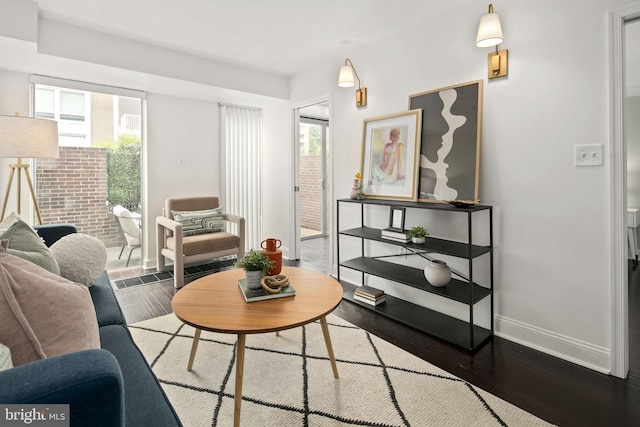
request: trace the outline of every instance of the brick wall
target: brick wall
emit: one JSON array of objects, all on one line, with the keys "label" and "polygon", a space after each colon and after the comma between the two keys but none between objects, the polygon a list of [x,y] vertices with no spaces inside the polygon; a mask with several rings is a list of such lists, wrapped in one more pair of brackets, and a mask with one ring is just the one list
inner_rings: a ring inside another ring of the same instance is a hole
[{"label": "brick wall", "polygon": [[[322,159],[320,155],[308,155],[300,157],[300,191],[301,213],[301,227],[321,231],[321,225],[322,217],[320,213],[322,209],[322,178],[321,161]],[[327,178],[326,185],[327,194],[330,194],[329,181]],[[328,228],[330,229],[329,221],[330,217],[329,211],[327,209]],[[328,176],[332,176],[328,170]]]},{"label": "brick wall", "polygon": [[79,232],[91,235],[103,241],[107,247],[121,246],[125,243],[115,217],[107,210],[107,149],[88,147],[60,147],[59,159],[38,159],[37,163],[35,180],[37,197],[43,224],[68,223],[75,224]]}]

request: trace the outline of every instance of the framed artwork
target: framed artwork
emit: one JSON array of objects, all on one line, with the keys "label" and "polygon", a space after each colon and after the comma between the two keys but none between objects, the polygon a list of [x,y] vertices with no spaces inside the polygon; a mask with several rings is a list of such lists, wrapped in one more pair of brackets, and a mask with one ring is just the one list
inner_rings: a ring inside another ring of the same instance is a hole
[{"label": "framed artwork", "polygon": [[404,232],[405,216],[405,208],[392,207],[390,211],[389,225],[388,229],[401,232]]},{"label": "framed artwork", "polygon": [[482,110],[483,80],[470,82],[409,96],[409,110],[422,109],[422,124],[418,176],[418,201],[426,201],[430,202],[458,200],[479,200],[479,177],[481,134]]},{"label": "framed artwork", "polygon": [[417,173],[422,111],[420,109],[368,119],[364,120],[361,166],[365,196],[370,198],[393,199],[415,201],[417,197]]}]

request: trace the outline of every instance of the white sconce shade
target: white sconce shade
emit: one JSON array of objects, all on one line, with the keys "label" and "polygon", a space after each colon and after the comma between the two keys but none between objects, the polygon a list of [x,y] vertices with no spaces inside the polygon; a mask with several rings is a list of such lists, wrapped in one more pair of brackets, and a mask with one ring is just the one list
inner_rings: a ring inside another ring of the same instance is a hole
[{"label": "white sconce shade", "polygon": [[499,15],[495,13],[488,13],[482,17],[479,26],[476,39],[476,47],[489,47],[496,46],[504,41]]},{"label": "white sconce shade", "polygon": [[338,83],[338,87],[353,87],[355,82],[354,76],[351,66],[345,65],[340,68]]}]

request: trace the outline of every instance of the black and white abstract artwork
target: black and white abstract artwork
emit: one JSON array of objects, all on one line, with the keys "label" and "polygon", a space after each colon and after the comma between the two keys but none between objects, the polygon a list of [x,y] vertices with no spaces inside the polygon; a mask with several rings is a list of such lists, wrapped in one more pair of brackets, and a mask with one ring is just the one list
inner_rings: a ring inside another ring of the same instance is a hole
[{"label": "black and white abstract artwork", "polygon": [[421,109],[423,113],[418,180],[418,201],[478,200],[482,107],[482,80],[467,83],[409,96],[409,109]]}]

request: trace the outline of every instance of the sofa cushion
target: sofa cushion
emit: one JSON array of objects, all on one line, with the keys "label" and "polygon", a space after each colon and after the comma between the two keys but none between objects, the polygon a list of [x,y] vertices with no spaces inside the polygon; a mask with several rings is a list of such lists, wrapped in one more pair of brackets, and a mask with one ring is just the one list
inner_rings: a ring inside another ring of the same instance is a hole
[{"label": "sofa cushion", "polygon": [[126,325],[126,320],[117,300],[109,278],[105,270],[101,275],[93,284],[89,289],[95,310],[97,321],[99,326],[114,325]]},{"label": "sofa cushion", "polygon": [[0,239],[8,239],[8,245],[7,253],[14,255],[32,262],[53,273],[59,275],[60,271],[57,262],[45,244],[32,227],[18,218],[5,232],[0,235]]},{"label": "sofa cushion", "polygon": [[[238,248],[240,241],[239,237],[233,234],[225,232],[219,232],[219,233],[199,235],[187,236],[183,238],[183,252],[184,256],[234,249]],[[166,244],[167,248],[175,251],[175,241],[174,237],[168,237]]]},{"label": "sofa cushion", "polygon": [[100,328],[100,339],[102,348],[112,353],[117,359],[121,369],[124,383],[125,409],[125,426],[172,426],[181,425],[179,419],[157,379],[131,336],[129,331],[126,327],[119,325],[111,325]]},{"label": "sofa cushion", "polygon": [[11,349],[12,359],[15,367],[26,363],[53,356],[82,350],[99,348],[98,328],[95,311],[87,287],[71,282],[19,257],[0,252],[0,341]]},{"label": "sofa cushion", "polygon": [[63,237],[53,244],[50,249],[58,264],[60,271],[60,275],[72,281],[89,286],[96,281],[105,269],[107,258],[107,251],[103,242],[95,237],[86,234],[78,233],[74,233]]},{"label": "sofa cushion", "polygon": [[183,236],[190,236],[199,234],[220,232],[224,230],[224,219],[222,216],[222,206],[214,209],[190,211],[172,211],[173,219],[183,225]]}]

